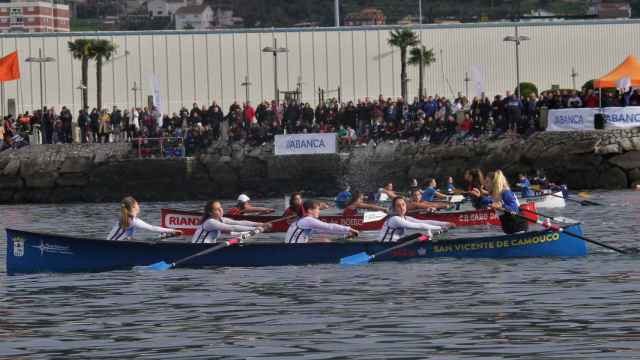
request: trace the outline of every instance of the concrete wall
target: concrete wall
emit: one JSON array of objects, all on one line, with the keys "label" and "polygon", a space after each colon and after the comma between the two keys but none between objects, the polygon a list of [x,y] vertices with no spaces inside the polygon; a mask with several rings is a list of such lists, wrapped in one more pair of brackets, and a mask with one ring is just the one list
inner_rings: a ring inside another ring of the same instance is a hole
[{"label": "concrete wall", "polygon": [[[235,100],[244,101],[245,91],[241,84],[247,74],[251,82],[250,99],[254,103],[261,99],[270,99],[274,97],[273,56],[260,50],[271,44],[274,37],[291,51],[278,56],[280,90],[295,90],[298,76],[302,76],[303,101],[315,102],[317,88],[334,89],[341,85],[344,99],[384,96],[398,96],[400,92],[399,69],[400,57],[398,49],[390,47],[386,42],[393,27],[373,27],[369,28],[247,30],[202,32],[177,31],[41,34],[0,34],[0,53],[6,54],[17,49],[21,60],[22,80],[5,83],[5,98],[16,98],[18,111],[31,110],[40,106],[39,66],[24,61],[28,56],[38,56],[38,49],[43,48],[43,56],[53,56],[58,61],[45,65],[43,103],[59,107],[64,105],[75,110],[80,107],[80,62],[71,58],[66,42],[79,38],[105,38],[117,43],[120,49],[114,60],[104,66],[103,105],[129,107],[134,105],[133,81],[144,89],[136,94],[138,106],[152,93],[150,75],[158,75],[166,112],[177,111],[181,105],[191,106],[192,102],[209,103],[213,98],[226,107]],[[577,85],[606,73],[630,54],[640,55],[640,43],[633,40],[640,31],[640,20],[622,21],[571,22],[521,25],[518,32],[531,38],[521,46],[521,81],[532,81],[542,88],[557,84],[564,88],[572,87],[571,70],[573,66],[578,73]],[[513,43],[505,43],[501,39],[514,33],[513,23],[494,24],[428,25],[414,29],[420,32],[424,43],[435,51],[437,62],[426,70],[426,89],[429,94],[445,94],[449,96],[458,91],[464,92],[464,76],[473,63],[484,69],[488,95],[515,88],[515,53]],[[409,89],[411,98],[417,93],[418,69],[409,66]],[[90,63],[89,104],[95,104],[95,63]]]}]

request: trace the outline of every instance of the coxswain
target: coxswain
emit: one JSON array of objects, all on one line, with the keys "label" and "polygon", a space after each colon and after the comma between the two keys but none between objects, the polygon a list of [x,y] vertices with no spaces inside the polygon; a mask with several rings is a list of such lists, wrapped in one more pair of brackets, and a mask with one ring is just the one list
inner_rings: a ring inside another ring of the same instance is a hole
[{"label": "coxswain", "polygon": [[407,201],[407,211],[423,210],[434,211],[438,209],[444,209],[449,207],[448,203],[440,202],[431,202],[425,201],[421,199],[422,193],[420,190],[415,190],[411,192],[411,197],[409,201]]},{"label": "coxswain", "polygon": [[[294,215],[298,217],[302,217],[306,216],[306,212],[304,211],[302,195],[298,192],[293,192],[289,200],[289,207],[285,211],[282,216],[285,217],[289,217]],[[319,202],[320,210],[328,209],[330,206],[323,202]]]},{"label": "coxswain", "polygon": [[356,192],[351,199],[346,205],[345,209],[343,211],[343,216],[353,216],[358,215],[358,210],[361,209],[376,211],[382,211],[386,212],[388,210],[385,208],[377,205],[365,203],[364,200],[364,196],[361,192]]},{"label": "coxswain", "polygon": [[384,187],[379,189],[378,192],[378,201],[381,202],[390,201],[395,198],[399,196],[398,195],[393,189],[393,184],[389,181]]},{"label": "coxswain", "polygon": [[437,183],[435,179],[431,178],[432,179],[428,179],[425,183],[426,187],[423,191],[422,194],[422,200],[431,202],[435,200],[436,199],[441,199],[446,200],[448,196],[439,192],[438,192],[436,187]]},{"label": "coxswain", "polygon": [[303,205],[306,216],[297,220],[290,225],[285,236],[285,243],[292,244],[315,242],[327,242],[327,240],[319,238],[311,239],[315,235],[330,235],[353,236],[358,236],[359,232],[351,227],[335,224],[326,223],[318,219],[320,212],[320,205],[317,201],[306,200]]},{"label": "coxswain", "polygon": [[518,182],[515,185],[521,189],[521,193],[523,198],[532,197],[534,196],[534,192],[531,188],[531,184],[528,178],[523,174],[519,174],[518,178]]},{"label": "coxswain", "polygon": [[192,243],[216,243],[221,234],[225,234],[238,235],[238,233],[253,231],[257,230],[261,232],[269,228],[269,224],[247,221],[243,221],[235,220],[223,217],[224,211],[220,202],[216,200],[207,202],[204,208],[204,214],[199,225],[196,230],[192,238]]},{"label": "coxswain", "polygon": [[382,242],[396,242],[397,240],[405,235],[406,230],[424,230],[428,231],[430,236],[432,231],[441,231],[455,225],[450,223],[431,220],[419,220],[412,217],[406,216],[407,210],[407,203],[403,197],[395,197],[392,203],[393,214],[386,220],[379,234],[379,240]]},{"label": "coxswain", "polygon": [[183,233],[179,230],[150,225],[137,217],[140,211],[139,203],[132,197],[128,196],[123,199],[120,204],[120,218],[109,233],[106,239],[109,240],[131,240],[136,230],[144,230],[158,233],[179,235]]},{"label": "coxswain", "polygon": [[515,215],[520,213],[520,205],[517,198],[510,188],[507,180],[501,170],[497,170],[493,175],[491,183],[491,192],[493,200],[491,207],[498,209],[503,209],[507,211],[499,217],[500,219],[502,228],[505,234],[512,234],[514,233],[528,230],[528,221],[519,216]]},{"label": "coxswain", "polygon": [[259,215],[273,213],[275,210],[271,208],[255,207],[249,204],[250,198],[244,194],[239,194],[236,207],[229,209],[228,215],[233,216],[238,216],[242,215],[255,214]]},{"label": "coxswain", "polygon": [[335,199],[336,207],[340,208],[338,209],[343,209],[346,205],[348,201],[352,198],[352,194],[350,190],[350,186],[348,185],[347,185],[344,190],[337,195]]}]

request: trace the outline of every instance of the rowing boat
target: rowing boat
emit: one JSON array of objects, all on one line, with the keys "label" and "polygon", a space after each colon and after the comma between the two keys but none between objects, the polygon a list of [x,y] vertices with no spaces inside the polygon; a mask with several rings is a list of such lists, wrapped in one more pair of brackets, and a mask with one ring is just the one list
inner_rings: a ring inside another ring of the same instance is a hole
[{"label": "rowing boat", "polygon": [[535,203],[536,207],[539,208],[549,209],[554,208],[565,208],[566,204],[562,191],[552,193],[536,193],[536,195],[531,197],[519,197],[519,200],[524,203]]},{"label": "rowing boat", "polygon": [[[500,221],[495,211],[491,209],[480,209],[482,210],[433,212],[421,212],[410,215],[418,219],[425,220],[434,220],[455,223],[457,227],[462,227],[484,225],[500,225]],[[180,230],[186,235],[193,235],[200,222],[203,213],[163,208],[161,212],[161,226],[174,229]],[[383,213],[383,216],[374,221],[365,221],[363,215],[346,216],[340,215],[326,215],[320,216],[320,220],[325,222],[338,224],[352,227],[360,231],[368,231],[379,230],[383,225],[386,218]],[[245,220],[259,222],[273,222],[271,232],[286,232],[289,226],[296,219],[282,219],[281,217],[272,215],[242,215],[238,216],[228,216],[236,220]],[[536,211],[535,203],[524,205],[528,210]]]},{"label": "rowing boat", "polygon": [[[94,272],[121,269],[130,269],[135,266],[144,266],[162,261],[171,262],[194,254],[216,245],[178,242],[113,241],[72,237],[7,229],[7,248],[6,265],[8,274],[48,272]],[[481,258],[556,257],[586,256],[588,251],[585,241],[570,236],[563,232],[535,231],[520,234],[423,242],[410,245],[379,257],[376,261],[399,261],[417,258],[436,258],[443,257],[466,258]],[[256,242],[237,245],[192,259],[180,266],[191,268],[223,266],[228,267],[243,267],[305,265],[327,263],[338,264],[341,258],[362,252],[375,253],[393,247],[396,243],[365,242],[352,242],[315,243],[305,244],[266,243]],[[582,235],[581,225],[577,224],[566,228],[570,232]]]}]

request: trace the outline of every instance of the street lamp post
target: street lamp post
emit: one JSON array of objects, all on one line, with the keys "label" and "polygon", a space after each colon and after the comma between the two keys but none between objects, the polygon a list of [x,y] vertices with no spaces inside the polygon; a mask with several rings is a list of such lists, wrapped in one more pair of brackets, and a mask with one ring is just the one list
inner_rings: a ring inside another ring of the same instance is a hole
[{"label": "street lamp post", "polygon": [[576,90],[576,78],[579,74],[574,70],[576,69],[572,67],[572,70],[571,75],[572,79],[573,89]]},{"label": "street lamp post", "polygon": [[518,93],[518,97],[522,97],[520,86],[520,80],[519,57],[519,47],[521,42],[530,40],[529,36],[518,35],[518,27],[516,24],[515,29],[515,36],[507,36],[502,40],[508,42],[515,42],[516,66],[516,70],[517,84],[516,88]]},{"label": "street lamp post", "polygon": [[245,76],[244,82],[240,83],[242,84],[240,85],[245,87],[245,102],[248,103],[249,103],[250,93],[250,87],[252,84],[249,80],[249,75]]},{"label": "street lamp post", "polygon": [[138,88],[137,84],[134,80],[133,87],[130,89],[133,91],[134,95],[134,108],[137,108],[137,92],[143,90],[140,88]]},{"label": "street lamp post", "polygon": [[466,71],[464,80],[465,84],[465,95],[467,98],[468,100],[469,96],[469,92],[468,85],[471,80],[468,75],[468,71],[467,73]]},{"label": "street lamp post", "polygon": [[43,64],[49,62],[54,62],[56,58],[50,57],[42,57],[42,49],[39,48],[38,57],[29,57],[24,61],[32,63],[38,63],[39,65],[40,88],[40,95],[41,105],[40,110],[44,110],[43,89]]},{"label": "street lamp post", "polygon": [[272,53],[274,58],[274,88],[275,98],[276,102],[279,102],[279,94],[278,82],[277,59],[277,53],[285,53],[289,51],[287,48],[282,47],[278,48],[277,45],[277,40],[275,37],[273,40],[273,46],[268,46],[262,49],[263,53],[264,52]]}]

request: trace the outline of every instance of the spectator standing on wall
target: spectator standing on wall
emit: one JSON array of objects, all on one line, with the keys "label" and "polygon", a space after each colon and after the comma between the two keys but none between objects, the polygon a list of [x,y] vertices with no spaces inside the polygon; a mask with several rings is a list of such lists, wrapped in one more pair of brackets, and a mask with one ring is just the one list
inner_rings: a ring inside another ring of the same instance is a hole
[{"label": "spectator standing on wall", "polygon": [[62,122],[63,132],[61,141],[65,143],[72,143],[72,114],[70,110],[64,106],[63,106],[60,113],[60,118]]},{"label": "spectator standing on wall", "polygon": [[80,109],[78,113],[78,124],[80,131],[80,142],[83,143],[87,143],[87,128],[88,130],[90,120],[85,110]]},{"label": "spectator standing on wall", "polygon": [[113,106],[113,110],[110,116],[111,120],[114,141],[117,142],[121,141],[122,127],[122,115],[121,111],[116,107],[118,106]]},{"label": "spectator standing on wall", "polygon": [[567,100],[567,107],[574,108],[581,108],[583,104],[581,99],[578,95],[576,91],[572,91],[571,95],[570,96]]},{"label": "spectator standing on wall", "polygon": [[507,114],[507,130],[514,133],[518,130],[518,125],[520,124],[522,112],[522,104],[520,99],[519,94],[512,94],[507,90],[505,101],[505,107]]},{"label": "spectator standing on wall", "polygon": [[106,109],[103,109],[99,116],[99,135],[101,143],[106,143],[110,142],[110,136],[112,131],[110,115],[108,113]]}]

